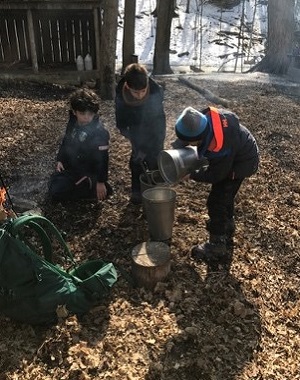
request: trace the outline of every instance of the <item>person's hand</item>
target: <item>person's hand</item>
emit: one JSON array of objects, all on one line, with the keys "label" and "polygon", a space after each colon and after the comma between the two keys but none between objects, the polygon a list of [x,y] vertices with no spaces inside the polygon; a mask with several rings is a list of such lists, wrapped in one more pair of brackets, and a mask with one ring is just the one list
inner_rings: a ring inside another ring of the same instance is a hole
[{"label": "person's hand", "polygon": [[137,152],[134,156],[133,161],[134,159],[134,162],[138,163],[142,163],[145,159],[146,155],[143,151],[139,150],[141,151],[137,151]]},{"label": "person's hand", "polygon": [[58,161],[56,166],[56,170],[59,172],[64,171],[65,170],[63,165],[62,162]]},{"label": "person's hand", "polygon": [[103,183],[97,182],[96,187],[97,199],[100,200],[104,200],[106,198],[107,194],[107,190],[105,184],[106,183]]},{"label": "person's hand", "polygon": [[130,140],[130,131],[127,129],[123,129],[121,132],[121,133],[125,138]]},{"label": "person's hand", "polygon": [[188,174],[184,176],[181,180],[182,181],[186,181],[190,180],[190,174]]},{"label": "person's hand", "polygon": [[180,149],[185,147],[189,145],[189,143],[181,140],[179,139],[177,139],[171,143],[172,148],[175,149]]}]

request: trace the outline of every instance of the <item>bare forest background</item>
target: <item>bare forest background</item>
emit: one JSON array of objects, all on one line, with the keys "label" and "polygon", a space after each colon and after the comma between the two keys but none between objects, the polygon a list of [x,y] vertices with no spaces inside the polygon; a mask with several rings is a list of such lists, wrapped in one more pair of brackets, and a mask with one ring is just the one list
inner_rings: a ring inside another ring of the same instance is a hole
[{"label": "bare forest background", "polygon": [[[35,2],[35,9],[28,2],[14,0],[10,2],[0,1],[1,18],[0,35],[0,64],[11,70],[20,63],[30,63],[34,72],[40,72],[45,68],[51,71],[68,65],[74,70],[77,56],[91,53],[94,63],[93,73],[97,78],[97,85],[103,99],[114,99],[115,75],[117,71],[116,53],[118,30],[122,22],[122,45],[121,72],[128,63],[138,59],[135,53],[136,41],[137,0],[103,0],[99,1],[89,0],[84,1],[74,0],[70,2],[52,2],[41,0]],[[233,33],[237,35],[237,43],[233,73],[242,69],[237,64],[240,58],[249,63],[250,59],[249,53],[254,37],[254,22],[256,15],[256,8],[263,3],[267,8],[267,32],[265,36],[265,48],[259,61],[253,61],[249,71],[259,71],[280,75],[286,74],[291,62],[291,57],[298,56],[298,36],[297,31],[299,0],[254,0],[252,23],[245,19],[245,9],[250,0],[167,0],[161,1],[157,0],[151,14],[155,22],[153,29],[155,40],[153,59],[151,70],[154,75],[172,74],[174,70],[170,63],[170,46],[172,23],[177,16],[178,6],[186,12],[196,12],[198,39],[198,59],[190,69],[198,72],[202,72],[203,30],[203,14],[206,7],[213,5],[218,11],[215,15],[222,20],[222,12],[238,5],[242,10],[241,16],[232,27]],[[124,11],[120,17],[120,6]]]},{"label": "bare forest background", "polygon": [[[232,28],[232,34],[237,34],[236,62],[233,71],[237,72],[237,64],[239,56],[249,61],[249,53],[255,33],[254,28],[257,7],[263,3],[267,6],[267,36],[261,36],[266,38],[266,47],[264,57],[258,64],[251,68],[251,71],[262,71],[281,75],[287,72],[290,62],[290,54],[293,49],[294,39],[294,34],[296,30],[296,14],[298,3],[293,0],[289,0],[285,2],[274,0],[268,2],[260,0],[254,1],[252,23],[245,18],[246,6],[249,0],[197,0],[184,2],[186,12],[189,13],[191,9],[196,13],[198,18],[197,23],[200,35],[199,50],[200,59],[197,66],[198,71],[201,71],[201,55],[203,47],[203,14],[206,7],[212,4],[219,7],[220,26],[222,19],[222,12],[238,5],[241,6],[241,14],[240,18]],[[153,12],[157,17],[153,69],[153,74],[169,74],[173,72],[169,59],[172,19],[179,17],[176,13],[177,5],[183,6],[183,2],[170,0],[162,2],[158,1]],[[125,4],[123,51],[123,68],[130,62],[130,58],[134,48],[134,28],[135,16],[133,2],[124,0]],[[125,6],[130,3],[130,7]]]}]

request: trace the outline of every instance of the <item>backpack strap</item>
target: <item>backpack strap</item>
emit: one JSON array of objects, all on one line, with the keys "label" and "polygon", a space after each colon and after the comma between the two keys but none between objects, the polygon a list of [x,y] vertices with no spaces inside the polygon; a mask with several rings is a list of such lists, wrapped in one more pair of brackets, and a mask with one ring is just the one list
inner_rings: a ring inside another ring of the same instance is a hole
[{"label": "backpack strap", "polygon": [[60,244],[63,249],[65,257],[69,260],[75,265],[75,262],[71,253],[64,239],[58,229],[54,225],[54,224],[44,217],[39,215],[32,215],[24,215],[11,220],[8,225],[8,229],[10,233],[14,236],[18,237],[30,246],[30,244],[21,230],[24,227],[32,228],[38,235],[40,237],[44,256],[46,260],[52,263],[52,247],[51,240],[49,236],[44,228],[45,227],[49,230]]},{"label": "backpack strap", "polygon": [[38,223],[31,221],[30,221],[25,225],[24,232],[22,228],[20,228],[20,229],[17,233],[18,238],[31,248],[32,251],[35,251],[34,245],[30,243],[29,239],[27,239],[26,234],[26,228],[32,228],[38,235],[39,236],[42,247],[44,257],[48,262],[53,263],[52,256],[53,250],[51,241],[47,233]]}]

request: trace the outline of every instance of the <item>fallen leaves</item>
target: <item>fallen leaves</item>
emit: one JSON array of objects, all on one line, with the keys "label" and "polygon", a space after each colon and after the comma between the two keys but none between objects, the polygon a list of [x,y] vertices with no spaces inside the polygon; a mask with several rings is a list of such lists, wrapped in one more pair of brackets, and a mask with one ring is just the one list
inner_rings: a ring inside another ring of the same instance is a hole
[{"label": "fallen leaves", "polygon": [[[190,260],[189,253],[193,245],[206,240],[205,222],[207,218],[206,203],[209,186],[190,182],[176,185],[177,201],[171,251],[172,259],[171,272],[165,282],[158,283],[153,291],[132,287],[130,281],[132,248],[149,238],[146,222],[140,209],[128,204],[130,185],[128,163],[130,146],[115,130],[113,102],[101,102],[101,118],[111,134],[110,179],[115,191],[114,195],[102,204],[50,205],[44,202],[47,179],[53,168],[56,150],[65,128],[68,110],[65,100],[70,90],[28,84],[24,87],[4,86],[0,100],[0,110],[2,117],[1,173],[13,190],[23,191],[22,195],[38,202],[48,218],[67,234],[67,240],[77,259],[102,258],[116,262],[123,271],[109,298],[96,306],[81,320],[69,315],[63,306],[58,309],[60,320],[57,326],[33,329],[1,317],[0,371],[5,379],[40,380],[88,380],[92,379],[131,380],[193,380],[197,379],[224,380],[299,380],[299,316],[300,312],[299,215],[300,186],[299,177],[299,104],[291,98],[277,92],[273,85],[250,82],[235,82],[207,81],[195,78],[196,82],[231,102],[232,109],[256,136],[261,152],[261,164],[258,174],[244,181],[237,198],[235,247],[231,274],[227,276],[217,273],[207,277],[205,266]],[[171,79],[163,79],[165,83],[165,107],[168,125],[166,149],[174,138],[173,127],[179,111],[189,105],[204,109],[208,102],[194,91]],[[261,110],[269,110],[263,116]]]}]

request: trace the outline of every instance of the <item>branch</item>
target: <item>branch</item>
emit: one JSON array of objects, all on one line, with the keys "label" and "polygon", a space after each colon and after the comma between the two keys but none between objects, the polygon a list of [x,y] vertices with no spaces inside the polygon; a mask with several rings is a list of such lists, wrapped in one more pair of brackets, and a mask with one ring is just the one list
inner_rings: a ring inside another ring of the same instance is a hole
[{"label": "branch", "polygon": [[218,104],[228,108],[228,105],[229,101],[223,98],[221,98],[217,96],[210,91],[194,84],[187,79],[180,77],[177,79],[182,83],[188,87],[189,87],[196,91],[202,95],[208,100],[216,104]]}]

